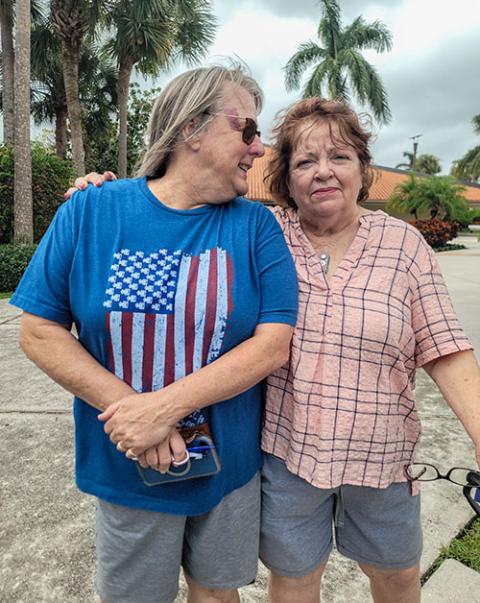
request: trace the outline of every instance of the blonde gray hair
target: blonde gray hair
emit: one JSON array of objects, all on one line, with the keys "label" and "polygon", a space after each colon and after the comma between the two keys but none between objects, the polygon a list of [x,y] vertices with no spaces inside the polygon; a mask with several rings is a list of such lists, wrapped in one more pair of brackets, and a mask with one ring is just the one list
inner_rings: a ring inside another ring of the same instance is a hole
[{"label": "blonde gray hair", "polygon": [[206,126],[217,109],[219,101],[226,85],[234,84],[243,88],[252,96],[257,112],[260,112],[263,104],[263,93],[258,84],[241,65],[235,65],[231,68],[217,66],[192,69],[174,78],[162,91],[154,105],[150,119],[148,131],[149,142],[145,153],[136,172],[135,176],[160,177],[165,174],[170,156],[179,143],[179,135],[183,127],[193,118],[197,118],[199,124],[196,132]]}]

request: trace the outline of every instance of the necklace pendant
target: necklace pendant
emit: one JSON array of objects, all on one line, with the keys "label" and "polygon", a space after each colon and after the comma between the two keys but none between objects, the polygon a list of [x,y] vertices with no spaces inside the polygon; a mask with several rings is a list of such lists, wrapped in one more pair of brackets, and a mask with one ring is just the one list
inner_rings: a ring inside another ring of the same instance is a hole
[{"label": "necklace pendant", "polygon": [[330,254],[324,251],[321,251],[318,255],[321,266],[325,274],[327,275],[330,262]]}]

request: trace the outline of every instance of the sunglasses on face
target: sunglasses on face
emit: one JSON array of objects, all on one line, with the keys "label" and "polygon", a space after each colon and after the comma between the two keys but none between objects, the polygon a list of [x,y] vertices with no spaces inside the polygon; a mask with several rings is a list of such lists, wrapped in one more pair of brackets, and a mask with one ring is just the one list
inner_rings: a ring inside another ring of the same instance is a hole
[{"label": "sunglasses on face", "polygon": [[216,113],[216,115],[221,115],[232,118],[245,123],[240,129],[242,133],[242,139],[244,143],[248,145],[252,144],[256,136],[261,137],[261,132],[257,128],[257,123],[252,118],[246,117],[239,117],[234,115],[221,113]]}]

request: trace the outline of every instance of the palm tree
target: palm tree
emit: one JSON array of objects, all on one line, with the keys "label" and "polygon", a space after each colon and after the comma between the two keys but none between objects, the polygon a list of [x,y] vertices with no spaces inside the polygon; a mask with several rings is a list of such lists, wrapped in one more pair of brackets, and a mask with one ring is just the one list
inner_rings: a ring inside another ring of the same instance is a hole
[{"label": "palm tree", "polygon": [[[452,171],[452,175],[458,178],[471,180],[473,181],[480,180],[480,144],[469,151],[460,159],[455,162]],[[480,134],[480,113],[472,119],[475,133]]]},{"label": "palm tree", "polygon": [[367,49],[373,49],[380,53],[392,48],[392,35],[386,26],[381,22],[366,23],[360,15],[349,26],[342,26],[340,8],[337,0],[319,0],[323,11],[318,30],[320,45],[312,41],[300,45],[297,51],[290,59],[285,67],[285,79],[287,90],[294,90],[300,87],[302,77],[306,69],[313,65],[313,70],[303,90],[303,97],[327,95],[348,103],[352,92],[362,105],[368,105],[379,122],[388,123],[391,118],[387,95],[376,69],[362,56],[361,51]]},{"label": "palm tree", "polygon": [[435,155],[429,154],[422,154],[417,157],[412,153],[408,152],[404,152],[402,155],[408,159],[408,163],[400,163],[394,167],[398,168],[417,171],[425,174],[432,175],[438,174],[441,170],[441,166],[439,160]]},{"label": "palm tree", "polygon": [[409,179],[396,186],[393,195],[388,199],[387,206],[387,210],[397,210],[412,215],[413,215],[416,220],[418,217],[417,213],[420,205],[417,179],[414,174],[410,174]]},{"label": "palm tree", "polygon": [[468,205],[462,193],[467,189],[455,181],[451,176],[433,177],[422,179],[420,186],[420,204],[419,208],[429,210],[431,218],[441,217],[443,220],[465,222],[465,216],[469,213]]},{"label": "palm tree", "polygon": [[[33,92],[32,113],[37,124],[48,120],[55,124],[55,142],[57,155],[65,159],[67,151],[67,104],[61,64],[61,46],[49,20],[46,19],[32,29],[32,80],[36,83]],[[83,43],[81,51],[79,69],[80,104],[86,116],[93,116],[88,121],[96,133],[101,133],[109,121],[110,115],[115,112],[117,99],[116,90],[117,83],[116,70],[113,64],[105,59],[92,43]],[[86,120],[83,120],[83,130],[86,131]]]},{"label": "palm tree", "polygon": [[3,124],[4,140],[7,143],[13,143],[14,139],[14,56],[13,33],[13,0],[0,0],[0,30],[2,45],[2,82],[3,86],[2,99]]},{"label": "palm tree", "polygon": [[[0,0],[0,35],[2,43],[2,105],[3,119],[4,141],[7,143],[13,143],[14,139],[14,42],[13,37],[15,0]],[[31,0],[31,12],[32,20],[35,22],[42,17],[42,9],[40,0]]]},{"label": "palm tree", "polygon": [[179,57],[190,63],[195,62],[205,55],[209,45],[213,42],[216,25],[216,21],[210,9],[210,0],[114,0],[109,6],[106,21],[110,28],[115,28],[115,36],[106,44],[106,51],[118,61],[119,145],[119,160],[118,169],[120,177],[127,176],[127,125],[129,85],[133,69],[136,68],[143,74],[157,75],[161,70],[171,65]]},{"label": "palm tree", "polygon": [[398,210],[413,215],[417,220],[419,211],[429,212],[431,218],[440,217],[445,220],[450,221],[468,222],[469,211],[467,203],[462,193],[467,189],[457,183],[454,178],[447,176],[433,176],[419,179],[412,173],[409,179],[397,186],[387,205],[388,210]]},{"label": "palm tree", "polygon": [[414,154],[407,151],[408,152],[403,152],[403,156],[407,158],[408,159],[408,163],[402,162],[404,163],[400,163],[395,166],[396,169],[401,169],[414,170],[415,156]]},{"label": "palm tree", "polygon": [[431,154],[421,154],[416,160],[415,169],[419,172],[430,175],[435,175],[441,172],[441,167],[439,159],[435,155]]},{"label": "palm tree", "polygon": [[55,123],[55,138],[56,154],[65,160],[67,153],[67,119],[68,111],[62,69],[60,42],[54,32],[50,21],[46,19],[32,29],[31,45],[32,49],[31,65],[32,71],[32,80],[35,86],[32,91],[32,101],[31,110],[36,123],[40,124],[47,120]]},{"label": "palm tree", "polygon": [[15,10],[15,52],[14,69],[15,125],[14,192],[14,242],[24,244],[33,243],[32,177],[30,135],[30,43],[31,13],[30,0],[17,0]]},{"label": "palm tree", "polygon": [[72,145],[72,156],[75,170],[78,175],[83,175],[85,171],[82,125],[82,114],[79,96],[79,64],[82,45],[87,32],[93,30],[93,25],[98,18],[101,4],[100,0],[51,0],[50,9],[50,17],[54,30],[60,41],[63,67],[63,74],[70,126]]}]

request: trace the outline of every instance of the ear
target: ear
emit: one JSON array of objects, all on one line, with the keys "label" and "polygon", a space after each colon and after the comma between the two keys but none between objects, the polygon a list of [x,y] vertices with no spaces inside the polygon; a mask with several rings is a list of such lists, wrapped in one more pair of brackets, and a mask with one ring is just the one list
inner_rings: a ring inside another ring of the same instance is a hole
[{"label": "ear", "polygon": [[193,117],[183,126],[180,132],[181,137],[183,144],[189,146],[193,151],[197,151],[199,149],[201,136],[203,129],[199,130],[201,123],[198,117]]}]

